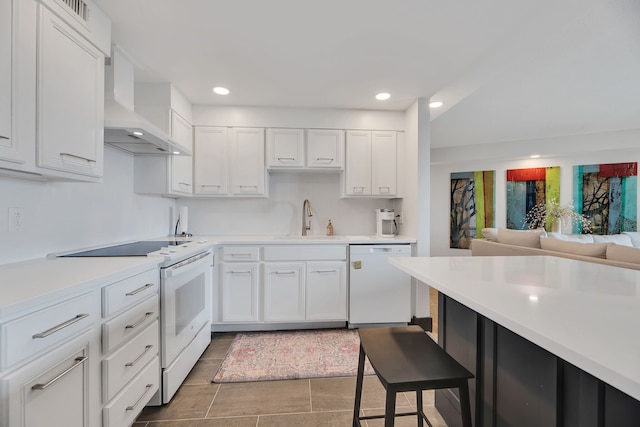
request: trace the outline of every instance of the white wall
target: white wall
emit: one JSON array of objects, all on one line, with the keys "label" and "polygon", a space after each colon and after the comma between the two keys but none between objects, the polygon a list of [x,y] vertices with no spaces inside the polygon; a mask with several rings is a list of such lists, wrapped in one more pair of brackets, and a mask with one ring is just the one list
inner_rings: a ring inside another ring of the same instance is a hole
[{"label": "white wall", "polygon": [[[302,173],[280,172],[269,175],[269,199],[247,198],[179,199],[176,205],[189,207],[189,231],[198,234],[284,235],[301,233],[302,207],[304,199],[310,199],[313,211],[310,235],[325,235],[328,219],[332,220],[335,234],[375,234],[375,208],[393,208],[393,201],[386,199],[340,199],[341,182],[339,173]],[[404,130],[404,112],[390,111],[306,109],[246,107],[226,107],[194,106],[194,125],[206,126],[284,127],[297,128],[361,129],[382,130]]]},{"label": "white wall", "polygon": [[[432,150],[431,183],[431,222],[431,256],[470,256],[470,250],[449,249],[449,201],[450,173],[455,172],[464,172],[484,170],[496,170],[496,227],[506,227],[506,169],[561,166],[560,203],[565,204],[573,198],[573,166],[606,163],[631,162],[640,162],[640,130],[631,130],[601,134],[578,135],[540,140],[493,144]],[[540,153],[543,157],[535,159],[528,158],[533,153]]]},{"label": "white wall", "polygon": [[[169,232],[170,215],[175,203],[173,199],[133,194],[133,156],[107,146],[105,152],[104,183],[54,182],[42,182],[0,177],[0,264],[42,257],[50,253],[124,241],[164,236]],[[8,207],[20,207],[24,209],[24,232],[8,232]]]}]

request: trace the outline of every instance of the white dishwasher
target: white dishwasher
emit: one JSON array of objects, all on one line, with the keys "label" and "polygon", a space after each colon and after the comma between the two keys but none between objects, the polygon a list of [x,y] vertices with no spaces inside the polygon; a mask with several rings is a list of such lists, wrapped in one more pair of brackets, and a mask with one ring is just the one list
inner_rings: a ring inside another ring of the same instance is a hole
[{"label": "white dishwasher", "polygon": [[411,257],[411,244],[366,244],[364,245],[350,245],[349,294],[349,327],[353,328],[365,325],[406,323],[410,321],[411,278],[408,274],[389,264],[388,257]]}]

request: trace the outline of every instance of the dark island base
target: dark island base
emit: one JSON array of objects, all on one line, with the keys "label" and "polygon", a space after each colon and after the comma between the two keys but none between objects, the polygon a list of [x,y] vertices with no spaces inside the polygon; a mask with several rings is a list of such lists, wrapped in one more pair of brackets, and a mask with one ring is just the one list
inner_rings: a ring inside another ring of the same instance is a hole
[{"label": "dark island base", "polygon": [[[438,340],[440,345],[476,376],[470,383],[470,396],[474,426],[483,427],[515,426],[520,427],[564,427],[640,427],[640,401],[635,399],[561,359],[441,293],[439,297],[439,327]],[[449,426],[460,426],[460,418],[457,392],[452,390],[436,391],[436,407]]]}]

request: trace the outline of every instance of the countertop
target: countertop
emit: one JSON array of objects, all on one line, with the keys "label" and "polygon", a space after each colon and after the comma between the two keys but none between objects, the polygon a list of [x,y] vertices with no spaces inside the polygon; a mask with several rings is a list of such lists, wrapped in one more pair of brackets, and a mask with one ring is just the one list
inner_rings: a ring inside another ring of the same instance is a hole
[{"label": "countertop", "polygon": [[635,398],[640,401],[640,342],[637,338],[640,327],[640,271],[581,261],[547,256],[509,257],[480,257],[390,258],[392,264],[428,285],[572,364]]},{"label": "countertop", "polygon": [[[64,298],[78,293],[93,286],[100,286],[157,266],[166,260],[161,254],[156,252],[155,256],[141,257],[62,258],[53,256],[0,265],[0,318],[6,319],[25,309],[37,306],[50,301],[51,296],[55,294],[55,298]],[[389,238],[363,235],[307,236],[269,236],[196,235],[183,240],[206,242],[203,247],[230,245],[287,245],[310,244],[316,245],[335,244],[394,244],[415,243],[416,239],[404,236]],[[138,240],[167,240],[167,236]],[[95,248],[95,247],[62,252],[66,253]],[[113,242],[114,245],[128,242]]]}]

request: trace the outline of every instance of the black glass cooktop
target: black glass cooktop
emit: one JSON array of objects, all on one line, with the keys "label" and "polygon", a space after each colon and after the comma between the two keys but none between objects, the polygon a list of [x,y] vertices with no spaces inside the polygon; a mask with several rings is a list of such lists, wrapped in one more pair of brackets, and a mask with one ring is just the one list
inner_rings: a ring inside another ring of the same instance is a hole
[{"label": "black glass cooktop", "polygon": [[112,246],[64,255],[62,257],[113,257],[136,256],[145,256],[149,253],[160,250],[162,247],[175,246],[191,242],[189,241],[139,241],[136,242]]}]

